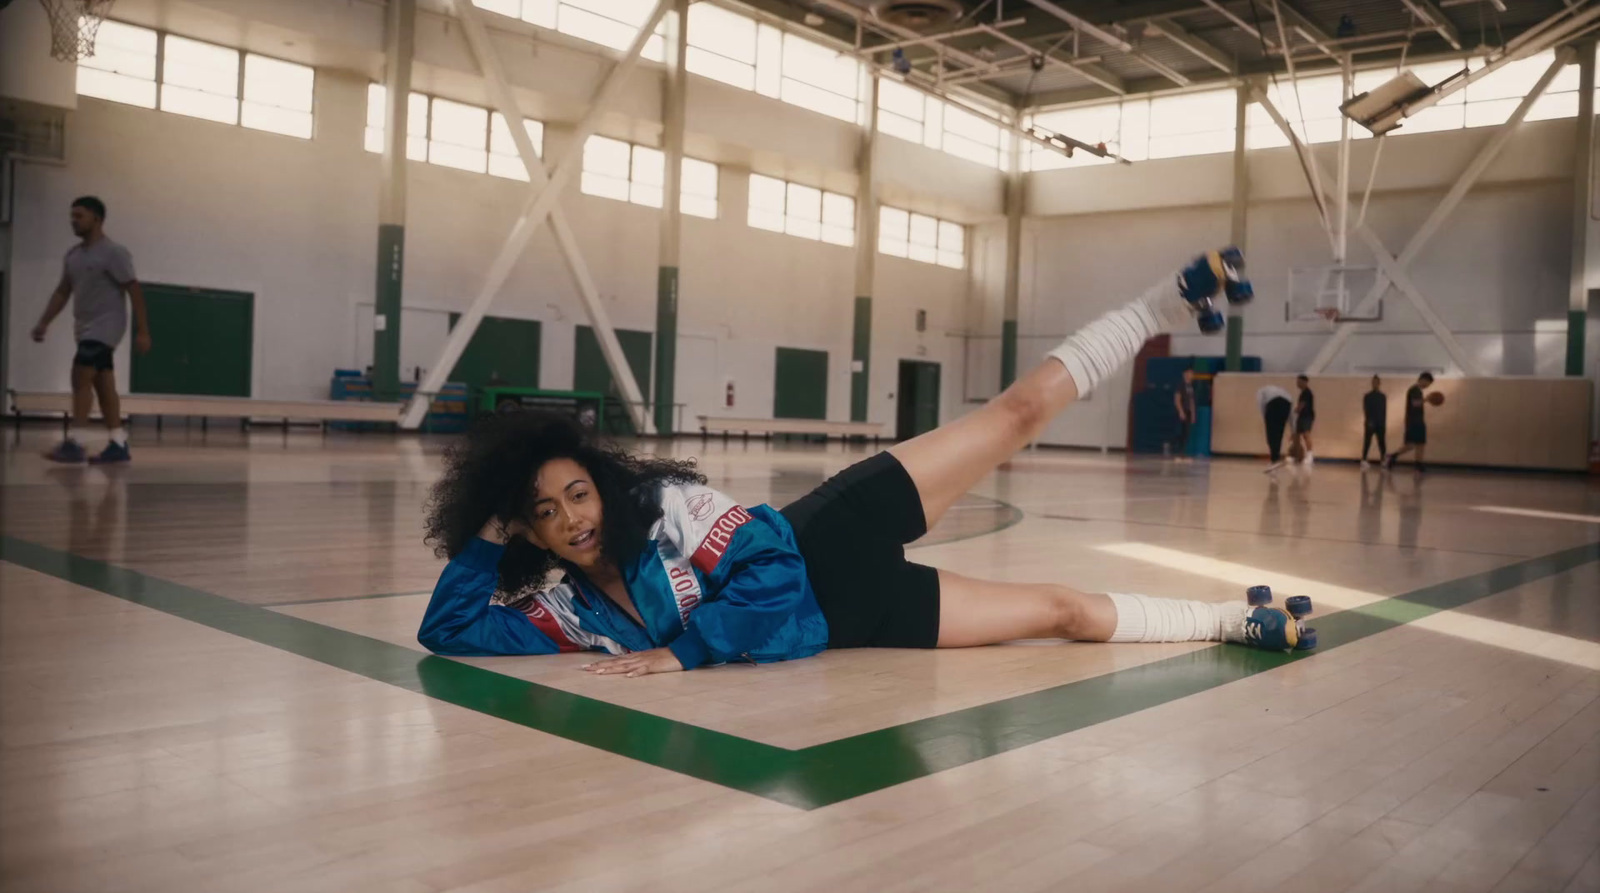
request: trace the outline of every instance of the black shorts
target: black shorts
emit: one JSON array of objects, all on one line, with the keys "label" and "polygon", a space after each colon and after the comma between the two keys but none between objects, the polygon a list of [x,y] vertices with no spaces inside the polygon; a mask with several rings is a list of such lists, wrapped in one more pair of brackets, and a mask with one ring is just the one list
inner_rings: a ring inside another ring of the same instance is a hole
[{"label": "black shorts", "polygon": [[1409,424],[1405,427],[1404,440],[1405,444],[1412,445],[1426,445],[1427,441],[1427,428],[1425,424]]},{"label": "black shorts", "polygon": [[93,368],[98,371],[103,370],[110,370],[114,368],[113,356],[115,348],[102,342],[94,340],[84,340],[79,342],[73,361],[75,367],[81,366]]},{"label": "black shorts", "polygon": [[926,533],[926,522],[920,496],[911,477],[895,457],[885,451],[849,467],[781,511],[793,527],[812,587],[829,627],[829,648],[875,647],[932,648],[937,646],[939,623],[939,583],[936,569],[906,561],[904,546]]},{"label": "black shorts", "polygon": [[1296,433],[1304,434],[1311,433],[1315,419],[1315,415],[1307,413],[1299,416],[1296,422]]}]

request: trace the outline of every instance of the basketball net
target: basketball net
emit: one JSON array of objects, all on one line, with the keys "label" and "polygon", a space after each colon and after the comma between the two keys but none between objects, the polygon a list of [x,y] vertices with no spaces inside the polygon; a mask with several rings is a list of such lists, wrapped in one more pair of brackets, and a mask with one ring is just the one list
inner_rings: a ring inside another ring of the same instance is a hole
[{"label": "basketball net", "polygon": [[52,34],[51,56],[61,61],[74,62],[93,55],[96,35],[101,23],[115,0],[39,0],[49,16]]},{"label": "basketball net", "polygon": [[1321,307],[1314,311],[1327,325],[1331,326],[1337,324],[1341,318],[1341,313],[1339,309],[1334,307]]}]

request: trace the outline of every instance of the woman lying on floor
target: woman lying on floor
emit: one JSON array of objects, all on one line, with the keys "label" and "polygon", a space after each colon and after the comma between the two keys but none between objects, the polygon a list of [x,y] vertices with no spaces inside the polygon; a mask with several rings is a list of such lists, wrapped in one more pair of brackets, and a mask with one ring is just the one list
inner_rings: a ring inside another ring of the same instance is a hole
[{"label": "woman lying on floor", "polygon": [[924,534],[971,487],[1032,440],[1054,416],[1132,358],[1148,338],[1197,317],[1204,332],[1220,329],[1219,294],[1238,304],[1251,296],[1237,251],[1210,252],[1144,295],[1088,324],[982,409],[851,466],[780,512],[762,504],[747,509],[710,487],[691,463],[634,455],[599,443],[569,419],[537,412],[496,416],[477,426],[448,457],[446,475],[433,491],[428,538],[449,560],[425,613],[418,640],[435,653],[455,655],[544,654],[588,649],[614,655],[585,666],[591,673],[639,676],[738,661],[764,662],[808,657],[829,648],[876,647],[919,648],[976,646],[1030,638],[1125,642],[1213,640],[1284,650],[1313,644],[1294,618],[1278,608],[1078,591],[1065,585],[993,582],[909,562],[904,547]]}]

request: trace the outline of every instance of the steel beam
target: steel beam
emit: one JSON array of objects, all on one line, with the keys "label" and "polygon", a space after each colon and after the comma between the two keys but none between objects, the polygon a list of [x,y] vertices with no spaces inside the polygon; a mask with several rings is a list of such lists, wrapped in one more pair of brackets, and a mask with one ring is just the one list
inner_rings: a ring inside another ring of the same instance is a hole
[{"label": "steel beam", "polygon": [[1164,20],[1154,20],[1145,25],[1148,30],[1165,38],[1228,75],[1236,75],[1238,70],[1237,62],[1232,56],[1214,45],[1198,37],[1172,22]]},{"label": "steel beam", "polygon": [[1099,26],[1083,16],[1066,10],[1052,0],[1027,0],[1025,1],[1068,24],[1076,30],[1133,56],[1179,86],[1188,86],[1193,82],[1190,78],[1140,51],[1132,44],[1113,32]]},{"label": "steel beam", "polygon": [[[1546,71],[1506,122],[1495,131],[1398,256],[1391,255],[1376,234],[1363,222],[1356,225],[1355,232],[1372,251],[1380,269],[1378,281],[1352,312],[1358,314],[1370,312],[1391,282],[1405,294],[1459,366],[1470,374],[1476,374],[1476,366],[1405,271],[1497,155],[1534,103],[1568,60],[1564,52]],[[1354,333],[1357,323],[1340,323],[1308,368],[1308,375],[1322,372]],[[1304,151],[1304,146],[1281,113],[1264,95],[1258,94],[1257,99],[1298,151]]]},{"label": "steel beam", "polygon": [[1440,8],[1431,0],[1402,0],[1403,4],[1414,14],[1431,27],[1456,50],[1462,49],[1461,37],[1456,27]]},{"label": "steel beam", "polygon": [[1016,37],[994,28],[983,26],[985,32],[1029,54],[1030,57],[1037,56],[1042,57],[1047,64],[1063,67],[1118,95],[1124,95],[1128,92],[1125,84],[1119,76],[1097,64],[1064,59],[1051,53],[1042,52]]},{"label": "steel beam", "polygon": [[1579,107],[1576,121],[1572,218],[1572,244],[1565,372],[1569,377],[1584,375],[1588,303],[1589,299],[1588,274],[1590,255],[1590,236],[1594,225],[1591,210],[1595,174],[1594,107],[1596,41],[1590,39],[1578,44],[1577,54],[1580,73],[1578,89]]},{"label": "steel beam", "polygon": [[[573,144],[547,180],[539,160],[524,157],[533,184],[529,198],[490,267],[483,286],[451,332],[439,356],[426,375],[400,423],[403,428],[416,429],[426,413],[429,396],[438,392],[535,232],[555,208],[560,193],[581,165],[582,147],[638,62],[644,46],[674,0],[660,0],[620,61],[609,71],[587,113],[573,134]],[[607,362],[631,412],[636,413],[636,430],[649,432],[648,417],[643,411],[644,397],[632,375],[596,294],[589,310]],[[480,65],[499,66],[471,0],[451,0],[466,32],[469,21],[477,24],[477,36],[486,51],[479,59]],[[502,112],[521,155],[524,141],[531,155],[531,142],[517,137],[520,128],[511,125],[522,118],[502,72],[498,80],[506,110]],[[583,263],[568,256],[569,268]],[[554,227],[560,244],[562,234]]]},{"label": "steel beam", "polygon": [[393,0],[386,9],[385,139],[381,165],[381,182],[375,287],[372,378],[373,397],[381,402],[399,400],[399,364],[408,170],[407,150],[409,101],[414,44],[416,0]]},{"label": "steel beam", "polygon": [[669,436],[673,433],[674,417],[677,332],[680,280],[680,254],[682,221],[680,211],[687,80],[686,61],[689,0],[673,0],[673,15],[669,21],[668,56],[662,96],[664,169],[655,335],[654,424],[657,435]]}]

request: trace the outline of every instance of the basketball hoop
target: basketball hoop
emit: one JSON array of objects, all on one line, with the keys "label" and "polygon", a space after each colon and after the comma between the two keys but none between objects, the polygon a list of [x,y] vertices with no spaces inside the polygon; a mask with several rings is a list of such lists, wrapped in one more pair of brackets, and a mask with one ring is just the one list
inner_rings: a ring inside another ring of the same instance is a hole
[{"label": "basketball hoop", "polygon": [[74,62],[94,54],[95,37],[102,22],[115,0],[39,0],[49,16],[52,34],[51,56],[61,61]]},{"label": "basketball hoop", "polygon": [[1329,325],[1333,325],[1338,323],[1342,316],[1341,311],[1335,307],[1324,307],[1315,309],[1314,313]]}]

